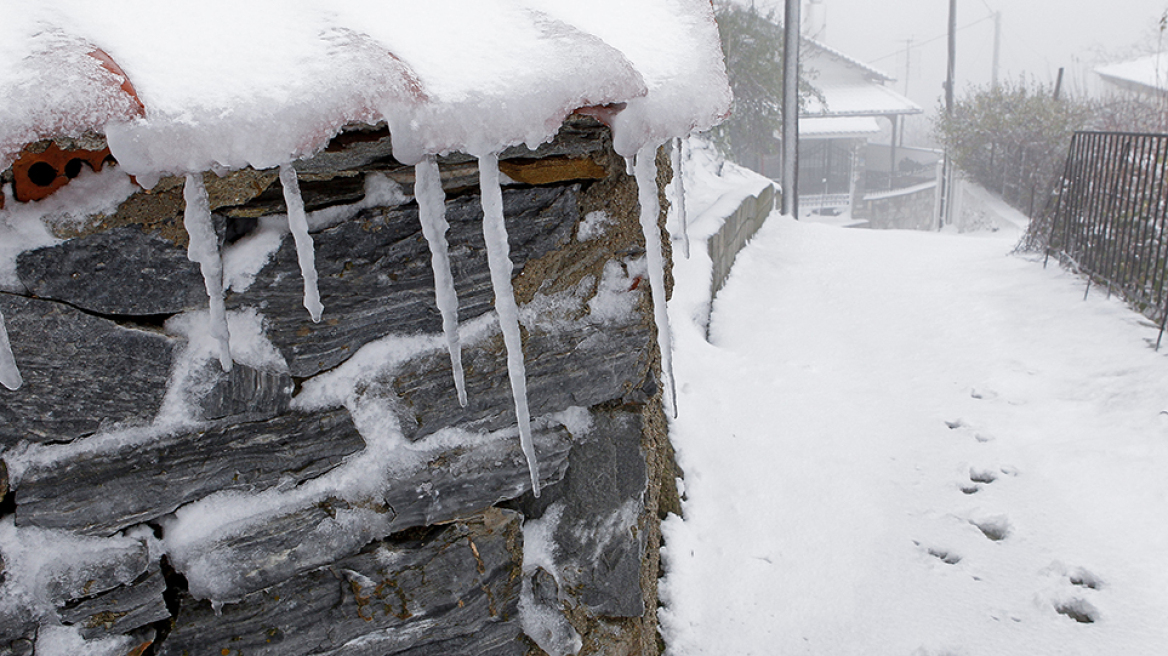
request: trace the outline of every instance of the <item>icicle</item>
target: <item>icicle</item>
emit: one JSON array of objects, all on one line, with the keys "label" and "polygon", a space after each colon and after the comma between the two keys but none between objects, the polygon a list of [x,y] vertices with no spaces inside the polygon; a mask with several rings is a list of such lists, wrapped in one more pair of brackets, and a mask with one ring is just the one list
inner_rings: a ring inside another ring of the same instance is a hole
[{"label": "icicle", "polygon": [[525,372],[517,308],[511,283],[512,264],[509,258],[509,247],[504,218],[497,153],[479,158],[481,200],[484,212],[483,231],[488,253],[488,260],[495,297],[495,306],[507,351],[508,371],[515,404],[522,448],[527,460],[532,483],[533,495],[540,497],[539,470],[532,438],[527,400]]},{"label": "icicle", "polygon": [[423,233],[430,247],[435,284],[436,303],[442,315],[444,332],[451,361],[455,384],[460,405],[466,408],[467,402],[458,328],[458,301],[450,266],[446,233],[449,227],[445,217],[445,196],[441,185],[440,172],[434,156],[427,156],[415,165],[415,183],[414,194],[419,207],[419,216]]},{"label": "icicle", "polygon": [[688,234],[688,222],[685,204],[685,194],[683,172],[683,160],[682,149],[685,142],[684,138],[675,138],[672,151],[673,187],[673,196],[672,201],[677,213],[683,239],[683,252],[686,259],[690,258],[690,242]]},{"label": "icicle", "polygon": [[222,262],[218,246],[218,239],[213,226],[207,193],[200,174],[192,173],[187,175],[184,190],[185,207],[184,222],[189,238],[188,259],[200,265],[209,299],[210,319],[210,332],[219,344],[219,358],[224,371],[230,371],[232,367],[222,279]]},{"label": "icicle", "polygon": [[3,314],[0,312],[0,384],[10,390],[19,389],[23,383],[22,377],[16,365],[5,326]]},{"label": "icicle", "polygon": [[677,413],[675,384],[672,369],[671,334],[666,307],[664,279],[664,264],[659,229],[657,221],[660,209],[656,180],[657,170],[655,159],[657,149],[655,145],[645,145],[636,155],[635,172],[641,213],[640,220],[645,240],[652,299],[664,374],[669,384],[669,397],[675,418]]},{"label": "icicle", "polygon": [[308,231],[307,219],[295,169],[291,164],[281,164],[279,174],[287,210],[288,221],[295,243],[304,285],[304,306],[309,312],[313,322],[319,322],[323,309],[317,284],[317,274],[314,261],[314,247],[312,238]]},{"label": "icicle", "polygon": [[634,174],[634,167],[635,157],[625,157],[626,171],[626,175],[633,176]]}]

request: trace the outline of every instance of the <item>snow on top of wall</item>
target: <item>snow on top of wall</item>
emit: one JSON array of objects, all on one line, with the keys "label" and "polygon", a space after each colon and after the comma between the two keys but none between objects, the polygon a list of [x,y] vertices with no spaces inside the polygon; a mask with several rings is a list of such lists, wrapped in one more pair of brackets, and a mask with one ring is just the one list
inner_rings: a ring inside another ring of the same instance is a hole
[{"label": "snow on top of wall", "polygon": [[[711,9],[707,0],[601,0],[589,3],[549,0],[351,0],[335,4],[321,0],[217,0],[161,6],[146,0],[99,3],[71,0],[43,3],[19,0],[0,7],[0,168],[6,168],[25,144],[51,136],[78,136],[88,130],[104,132],[121,167],[147,184],[161,174],[255,167],[268,168],[318,152],[346,123],[388,121],[396,157],[406,163],[457,150],[481,156],[521,142],[533,147],[552,138],[566,115],[581,107],[628,104],[612,121],[620,154],[631,156],[643,145],[711,126],[727,112],[730,98]],[[106,52],[132,84],[136,99],[121,87],[124,81],[94,53]]]}]

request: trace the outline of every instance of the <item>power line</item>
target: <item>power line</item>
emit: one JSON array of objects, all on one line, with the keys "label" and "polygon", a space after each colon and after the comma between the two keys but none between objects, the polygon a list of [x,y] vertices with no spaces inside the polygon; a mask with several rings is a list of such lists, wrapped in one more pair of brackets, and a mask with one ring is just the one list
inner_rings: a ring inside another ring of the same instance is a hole
[{"label": "power line", "polygon": [[[947,38],[948,34],[944,33],[940,35],[912,45],[907,48],[898,50],[875,59],[869,60],[868,63],[873,64],[900,54],[912,48],[918,48],[941,39]],[[977,20],[958,28],[958,31],[962,31],[970,27],[972,27],[993,18],[992,14]]]}]

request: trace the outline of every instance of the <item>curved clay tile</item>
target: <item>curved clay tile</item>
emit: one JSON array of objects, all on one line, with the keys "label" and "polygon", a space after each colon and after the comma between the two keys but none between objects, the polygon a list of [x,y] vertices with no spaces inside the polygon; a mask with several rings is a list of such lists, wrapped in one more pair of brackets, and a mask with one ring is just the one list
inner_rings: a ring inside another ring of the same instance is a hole
[{"label": "curved clay tile", "polygon": [[25,148],[12,166],[14,195],[16,200],[23,202],[39,200],[47,197],[65,185],[80,174],[84,167],[100,173],[106,162],[112,160],[109,147],[99,150],[91,150],[80,148],[62,148],[55,142],[40,142]]},{"label": "curved clay tile", "polygon": [[130,96],[134,101],[138,108],[137,116],[145,116],[145,108],[136,91],[129,77],[124,71],[113,59],[110,55],[100,48],[95,48],[87,54],[99,61],[104,69],[121,78],[122,82],[120,88]]},{"label": "curved clay tile", "polygon": [[103,133],[107,123],[134,119],[145,115],[145,108],[127,74],[108,53],[79,37],[57,30],[48,30],[30,38],[27,44],[28,55],[17,61],[0,82],[0,97],[4,98],[4,131],[0,135],[0,169],[6,169],[19,156],[29,155],[29,144],[62,137],[79,137],[93,133]]},{"label": "curved clay tile", "polygon": [[[62,140],[64,147],[56,141],[40,141],[26,145],[12,163],[13,183],[13,195],[17,201],[26,202],[44,199],[77,177],[85,166],[96,172],[101,171],[105,163],[112,160],[109,147],[94,149],[69,144],[74,140]],[[108,83],[116,83],[120,78],[119,89],[133,100],[133,105],[124,107],[118,118],[128,119],[145,115],[145,108],[128,76],[109,54],[99,48],[92,48],[86,54],[97,61],[103,69],[116,77]],[[85,121],[57,115],[51,126],[67,134],[82,127],[89,132],[98,131],[102,126],[89,124]],[[43,134],[49,131],[49,126],[33,126],[33,131],[43,138],[65,136],[61,134]],[[0,197],[0,208],[3,201]]]}]

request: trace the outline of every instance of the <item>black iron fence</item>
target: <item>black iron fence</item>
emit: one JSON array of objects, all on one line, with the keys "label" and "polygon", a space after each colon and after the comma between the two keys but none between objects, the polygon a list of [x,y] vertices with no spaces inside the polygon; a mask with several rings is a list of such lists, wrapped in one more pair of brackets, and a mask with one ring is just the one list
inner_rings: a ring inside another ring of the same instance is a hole
[{"label": "black iron fence", "polygon": [[1168,202],[1168,135],[1106,132],[1076,132],[1067,158],[1047,241],[1047,258],[1052,254],[1088,277],[1088,292],[1092,282],[1107,286],[1109,292],[1117,293],[1146,315],[1161,322],[1161,338],[1168,315]]}]

